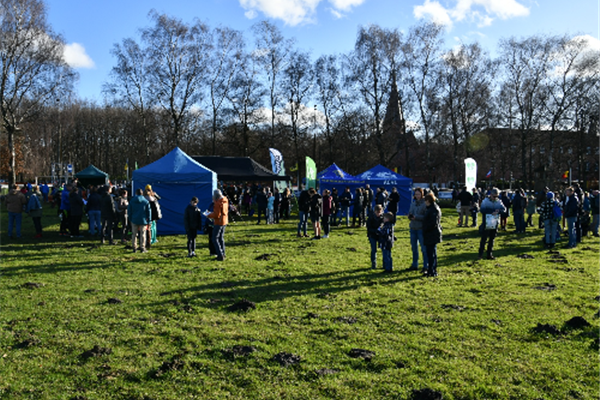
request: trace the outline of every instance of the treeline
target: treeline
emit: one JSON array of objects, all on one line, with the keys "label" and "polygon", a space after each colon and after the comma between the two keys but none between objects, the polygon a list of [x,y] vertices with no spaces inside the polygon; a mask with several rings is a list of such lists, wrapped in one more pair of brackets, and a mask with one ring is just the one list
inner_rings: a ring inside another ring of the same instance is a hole
[{"label": "treeline", "polygon": [[[251,156],[265,165],[269,164],[268,146],[282,151],[287,168],[303,162],[305,156],[312,156],[320,170],[334,162],[350,173],[359,173],[379,163],[399,170],[421,182],[461,181],[464,157],[478,157],[485,165],[526,182],[551,179],[567,165],[592,172],[598,168],[598,140],[600,51],[591,49],[586,36],[538,36],[502,39],[494,59],[476,43],[447,48],[442,27],[424,22],[412,27],[405,33],[375,25],[359,28],[354,49],[347,53],[314,57],[283,36],[276,26],[264,20],[254,25],[250,33],[224,27],[211,27],[198,20],[189,23],[152,11],[149,25],[141,30],[138,37],[124,39],[112,48],[115,64],[103,90],[104,101],[99,104],[75,98],[71,91],[75,75],[68,66],[54,59],[41,61],[61,70],[33,77],[30,86],[20,92],[1,87],[3,99],[20,96],[20,103],[11,109],[1,105],[3,120],[1,174],[10,178],[12,150],[15,170],[27,177],[49,175],[52,162],[73,162],[79,170],[91,163],[118,179],[125,176],[125,164],[144,166],[178,146],[191,155]],[[36,0],[0,0],[26,7],[34,7],[44,17],[43,3]],[[20,45],[6,34],[1,37],[4,53]],[[2,76],[20,86],[9,64],[3,63]],[[505,142],[489,135],[496,127],[510,130]],[[19,30],[18,23],[6,24],[8,10],[3,6],[3,30]],[[56,43],[65,43],[45,25],[42,27]],[[564,135],[575,137],[568,153]],[[534,176],[534,171],[542,171],[542,176]]]}]

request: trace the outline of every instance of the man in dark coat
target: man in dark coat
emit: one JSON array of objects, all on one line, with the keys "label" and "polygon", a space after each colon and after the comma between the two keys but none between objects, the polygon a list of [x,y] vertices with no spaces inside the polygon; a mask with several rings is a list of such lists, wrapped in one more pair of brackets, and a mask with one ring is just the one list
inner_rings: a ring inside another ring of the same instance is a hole
[{"label": "man in dark coat", "polygon": [[198,198],[194,196],[189,203],[186,208],[184,212],[184,228],[186,232],[187,238],[188,257],[195,257],[197,231],[201,226],[201,215],[200,211],[197,207],[198,202]]},{"label": "man in dark coat", "polygon": [[108,186],[105,186],[102,194],[101,201],[101,218],[102,222],[101,235],[101,243],[104,244],[107,237],[110,245],[114,245],[113,235],[113,231],[114,223],[117,217],[117,213],[115,204],[112,195],[112,187]]}]

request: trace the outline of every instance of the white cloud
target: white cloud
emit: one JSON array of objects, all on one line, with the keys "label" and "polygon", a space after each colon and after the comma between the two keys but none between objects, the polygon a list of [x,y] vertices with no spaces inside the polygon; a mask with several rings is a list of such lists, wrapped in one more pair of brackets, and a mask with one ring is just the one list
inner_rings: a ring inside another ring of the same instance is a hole
[{"label": "white cloud", "polygon": [[351,10],[352,8],[360,5],[364,3],[365,0],[329,0],[329,3],[333,6],[335,10],[347,12]]},{"label": "white cloud", "polygon": [[313,17],[317,6],[321,0],[239,0],[241,5],[247,12],[245,13],[246,17],[256,18],[257,12],[261,12],[266,16],[270,18],[281,19],[287,24],[293,26],[303,23],[309,23],[313,21]]},{"label": "white cloud", "polygon": [[443,25],[451,28],[453,23],[448,10],[443,7],[438,1],[425,0],[424,4],[419,6],[415,6],[413,10],[414,14],[417,19],[421,19],[423,18],[428,19],[435,23],[439,25]]},{"label": "white cloud", "polygon": [[96,63],[92,60],[86,52],[85,48],[81,44],[77,43],[73,43],[71,44],[66,44],[64,48],[63,55],[65,62],[74,68],[94,68]]},{"label": "white cloud", "polygon": [[[245,15],[248,19],[256,18],[259,12],[263,13],[266,17],[283,20],[287,24],[293,26],[305,23],[314,23],[316,8],[323,0],[239,0],[240,5],[246,10]],[[362,4],[367,0],[328,0],[332,7],[328,10],[333,14],[335,18],[341,18],[353,8]]]},{"label": "white cloud", "polygon": [[517,17],[521,17],[529,15],[529,9],[521,4],[516,0],[455,0],[456,4],[453,8],[447,8],[443,6],[437,1],[425,0],[424,5],[415,6],[413,10],[415,17],[419,19],[426,18],[438,24],[444,25],[451,28],[454,22],[469,21],[477,21],[478,27],[490,26],[496,17],[504,20]]}]

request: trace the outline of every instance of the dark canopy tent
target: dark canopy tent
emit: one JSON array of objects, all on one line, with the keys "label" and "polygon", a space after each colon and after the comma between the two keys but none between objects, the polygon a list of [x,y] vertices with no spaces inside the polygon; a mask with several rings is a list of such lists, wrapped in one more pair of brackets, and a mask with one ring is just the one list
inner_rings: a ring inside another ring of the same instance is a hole
[{"label": "dark canopy tent", "polygon": [[383,187],[390,193],[395,186],[400,196],[400,201],[398,205],[398,214],[403,215],[407,215],[410,207],[412,195],[412,179],[408,178],[389,169],[381,165],[377,165],[371,169],[358,175],[356,178],[364,180],[364,184],[369,184],[376,193],[376,188]]},{"label": "dark canopy tent", "polygon": [[157,223],[157,234],[185,234],[183,218],[184,211],[193,196],[199,198],[198,207],[205,211],[212,202],[212,195],[217,186],[215,173],[197,162],[177,147],[162,158],[133,172],[132,187],[132,192],[139,188],[144,189],[146,185],[150,184],[152,188],[161,198],[159,202],[163,217]]},{"label": "dark canopy tent", "polygon": [[108,183],[108,174],[100,170],[95,166],[90,164],[88,167],[74,175],[84,187],[91,185],[104,185]]},{"label": "dark canopy tent", "polygon": [[288,181],[292,179],[288,176],[280,176],[275,174],[249,157],[233,157],[211,156],[191,156],[195,161],[212,170],[217,174],[218,180],[225,181]]}]

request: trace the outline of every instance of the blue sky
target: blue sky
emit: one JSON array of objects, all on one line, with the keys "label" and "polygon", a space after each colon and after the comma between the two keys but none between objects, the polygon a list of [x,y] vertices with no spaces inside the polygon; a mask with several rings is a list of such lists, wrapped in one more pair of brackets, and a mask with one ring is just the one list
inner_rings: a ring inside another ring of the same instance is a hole
[{"label": "blue sky", "polygon": [[600,0],[362,0],[122,0],[46,0],[49,21],[54,30],[62,35],[68,45],[65,55],[67,60],[81,75],[76,89],[80,97],[100,101],[102,84],[107,80],[115,60],[110,53],[112,46],[127,37],[137,37],[138,30],[149,25],[148,12],[153,9],[190,22],[196,17],[211,26],[226,26],[244,32],[250,45],[253,40],[249,27],[262,19],[267,19],[276,24],[287,38],[295,38],[299,48],[312,51],[314,59],[322,54],[345,53],[353,48],[358,26],[373,24],[405,31],[421,19],[433,20],[446,26],[446,47],[450,48],[456,44],[477,41],[493,55],[500,38],[513,36],[520,37],[541,34],[589,35],[596,46],[600,46],[598,39]]}]

